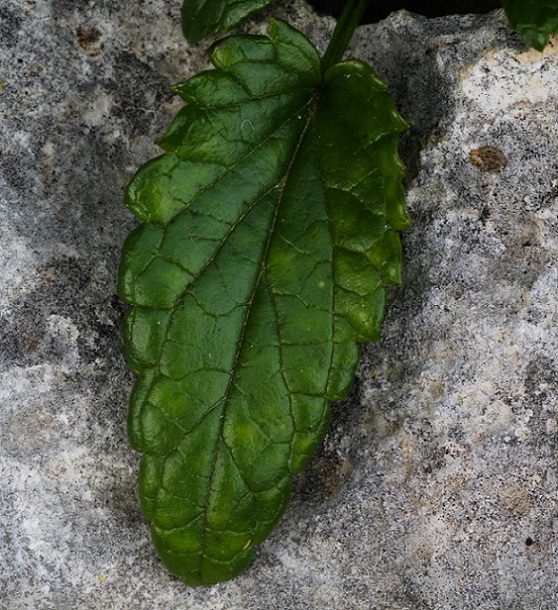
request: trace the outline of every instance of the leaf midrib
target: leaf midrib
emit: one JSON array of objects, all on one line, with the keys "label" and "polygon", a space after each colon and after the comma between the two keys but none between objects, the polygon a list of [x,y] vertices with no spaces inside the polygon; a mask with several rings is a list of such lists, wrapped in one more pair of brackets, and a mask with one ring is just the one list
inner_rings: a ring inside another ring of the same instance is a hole
[{"label": "leaf midrib", "polygon": [[[313,120],[316,110],[319,94],[317,90],[306,105],[312,104],[295,148],[281,181],[277,187],[280,193],[268,234],[266,246],[263,254],[259,273],[254,285],[237,345],[235,357],[224,397],[223,411],[219,426],[218,439],[213,450],[213,458],[210,471],[206,496],[201,546],[203,556],[208,557],[205,551],[207,545],[206,540],[208,508],[211,501],[212,490],[211,483],[214,475],[218,454],[219,445],[222,444],[226,446],[237,468],[239,474],[249,490],[253,492],[241,469],[236,463],[231,449],[224,440],[223,433],[228,407],[230,403],[230,393],[236,373],[239,359],[244,345],[244,341],[255,297],[266,271],[266,265],[270,246],[274,235],[276,222],[283,200],[286,186],[292,168],[297,158],[300,147]],[[284,374],[282,360],[281,340],[277,348],[279,348],[281,367],[281,374],[286,387],[288,387]],[[292,399],[289,392],[290,411],[292,416]],[[249,533],[254,536],[255,528]]]}]

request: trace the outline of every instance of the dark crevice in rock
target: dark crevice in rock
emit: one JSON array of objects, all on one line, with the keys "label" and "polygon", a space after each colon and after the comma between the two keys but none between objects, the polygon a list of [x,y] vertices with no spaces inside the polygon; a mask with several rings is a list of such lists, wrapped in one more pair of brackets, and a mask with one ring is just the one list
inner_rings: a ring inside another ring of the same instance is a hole
[{"label": "dark crevice in rock", "polygon": [[[431,18],[449,15],[470,14],[485,14],[502,7],[501,0],[386,0],[382,1],[376,0],[371,0],[362,19],[363,24],[375,23],[387,17],[390,13],[402,9]],[[309,2],[319,14],[329,15],[339,18],[345,4],[345,0],[309,0]]]}]

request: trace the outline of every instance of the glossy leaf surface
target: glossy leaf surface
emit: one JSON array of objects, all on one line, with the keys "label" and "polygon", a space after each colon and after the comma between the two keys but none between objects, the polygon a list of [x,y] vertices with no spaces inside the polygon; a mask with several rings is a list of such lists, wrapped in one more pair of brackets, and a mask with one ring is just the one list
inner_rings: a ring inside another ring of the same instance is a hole
[{"label": "glossy leaf surface", "polygon": [[253,13],[269,4],[272,0],[184,0],[182,7],[182,27],[184,35],[189,42],[194,43],[199,42],[202,38],[232,29]]},{"label": "glossy leaf surface", "polygon": [[544,49],[550,37],[558,32],[558,0],[503,0],[504,9],[512,27],[520,32],[527,44],[540,51]]},{"label": "glossy leaf surface", "polygon": [[168,152],[142,166],[127,188],[126,204],[142,222],[126,240],[122,255],[119,292],[132,305],[123,325],[127,361],[137,379],[130,406],[129,431],[132,446],[143,453],[140,477],[141,505],[152,526],[153,541],[168,568],[191,585],[210,584],[233,577],[248,565],[256,546],[273,530],[288,503],[292,474],[303,469],[326,432],[329,402],[346,396],[358,362],[358,341],[378,340],[385,302],[384,285],[400,280],[401,249],[397,231],[409,225],[400,181],[403,171],[397,152],[397,133],[405,128],[381,82],[367,65],[353,60],[337,64],[322,75],[318,53],[303,35],[281,21],[272,21],[267,37],[235,36],[224,40],[211,52],[215,70],[204,72],[175,88],[187,103],[159,144]]}]

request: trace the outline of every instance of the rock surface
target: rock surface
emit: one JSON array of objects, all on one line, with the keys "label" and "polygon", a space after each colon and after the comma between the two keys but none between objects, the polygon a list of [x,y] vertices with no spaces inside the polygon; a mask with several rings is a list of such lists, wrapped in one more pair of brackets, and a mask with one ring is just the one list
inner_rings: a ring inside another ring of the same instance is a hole
[{"label": "rock surface", "polygon": [[[0,279],[0,453],[2,532],[0,539],[0,610],[208,610],[433,610],[555,608],[558,603],[558,487],[556,469],[558,418],[558,130],[556,124],[558,61],[556,40],[543,55],[527,49],[499,13],[428,20],[400,11],[379,24],[362,28],[355,38],[352,54],[371,62],[388,84],[411,128],[402,140],[414,226],[404,237],[406,265],[403,285],[393,290],[382,343],[363,347],[362,367],[349,400],[334,406],[330,433],[306,473],[296,479],[292,503],[276,532],[260,547],[250,569],[234,581],[207,589],[189,589],[165,571],[150,543],[148,523],[141,517],[136,496],[137,456],[126,446],[126,402],[133,381],[123,365],[118,327],[123,308],[114,294],[120,245],[135,221],[120,204],[124,187],[138,165],[158,153],[154,143],[180,105],[168,87],[207,66],[203,45],[189,48],[180,37],[179,2],[75,2],[68,0],[0,0],[0,194],[2,273]],[[289,4],[273,12],[291,20],[322,48],[333,23]]]}]

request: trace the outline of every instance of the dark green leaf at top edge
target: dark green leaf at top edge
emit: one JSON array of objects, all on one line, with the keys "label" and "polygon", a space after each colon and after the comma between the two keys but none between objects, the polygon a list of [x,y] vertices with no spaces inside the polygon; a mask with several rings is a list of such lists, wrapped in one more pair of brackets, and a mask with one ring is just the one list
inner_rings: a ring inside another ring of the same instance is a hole
[{"label": "dark green leaf at top edge", "polygon": [[504,9],[509,21],[513,28],[519,31],[527,44],[540,51],[543,51],[548,42],[550,37],[558,32],[558,0],[503,0]]},{"label": "dark green leaf at top edge", "polygon": [[261,9],[271,2],[271,0],[184,0],[181,11],[182,17],[182,27],[185,38],[192,43],[196,43],[206,37],[234,28],[255,12]]},{"label": "dark green leaf at top edge", "polygon": [[303,469],[325,434],[329,416],[328,402],[346,396],[358,363],[358,342],[378,340],[385,306],[385,285],[400,281],[401,247],[397,231],[409,226],[401,182],[403,170],[397,151],[397,134],[406,127],[376,74],[364,63],[350,60],[330,67],[322,77],[319,54],[300,32],[281,21],[273,21],[266,36],[233,36],[222,41],[211,54],[215,69],[199,74],[175,89],[188,102],[160,142],[166,153],[142,167],[128,186],[125,203],[142,221],[123,246],[118,293],[133,306],[126,315],[123,332],[127,362],[137,378],[130,406],[129,433],[132,446],[142,453],[140,494],[142,509],[152,524],[153,541],[168,569],[192,585],[208,585],[234,577],[249,564],[256,544],[268,537],[284,511],[290,495],[291,475]]}]

